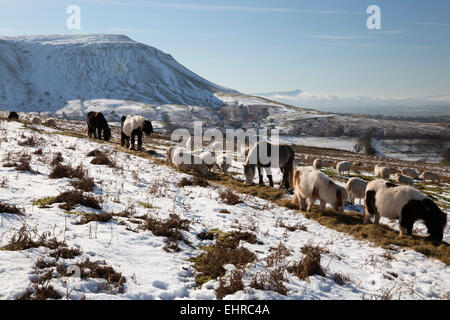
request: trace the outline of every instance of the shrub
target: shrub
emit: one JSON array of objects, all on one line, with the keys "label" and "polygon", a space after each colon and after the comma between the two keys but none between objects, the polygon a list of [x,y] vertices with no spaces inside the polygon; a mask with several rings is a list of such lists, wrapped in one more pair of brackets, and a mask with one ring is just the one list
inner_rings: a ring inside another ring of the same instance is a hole
[{"label": "shrub", "polygon": [[231,205],[235,205],[243,202],[237,194],[232,191],[228,189],[221,191],[219,191],[219,198],[226,204]]},{"label": "shrub", "polygon": [[92,192],[95,186],[94,179],[89,177],[83,177],[69,183],[76,189],[86,192]]},{"label": "shrub", "polygon": [[185,219],[181,219],[178,215],[174,214],[170,214],[169,218],[165,219],[159,219],[155,217],[149,216],[144,216],[144,223],[141,228],[151,231],[155,236],[160,236],[167,237],[166,244],[164,250],[169,252],[172,251],[176,252],[179,251],[178,243],[181,239],[186,243],[190,243],[182,236],[181,230],[189,231],[189,221]]},{"label": "shrub", "polygon": [[195,176],[192,178],[182,178],[177,184],[177,186],[181,188],[181,187],[190,186],[195,186],[208,187],[209,185],[208,181],[204,178],[199,176]]},{"label": "shrub", "polygon": [[0,201],[0,213],[7,213],[19,215],[24,215],[24,214],[18,207],[14,206],[10,206],[5,204]]},{"label": "shrub", "polygon": [[302,253],[305,255],[301,261],[288,268],[288,270],[297,276],[301,280],[307,280],[311,276],[315,275],[326,276],[320,264],[321,258],[321,253],[325,252],[323,248],[318,246],[306,245],[301,248]]},{"label": "shrub", "polygon": [[72,209],[76,205],[81,205],[95,209],[102,210],[98,200],[93,197],[89,195],[85,195],[81,192],[77,190],[71,190],[62,193],[54,198],[50,199],[49,204],[60,203],[65,203],[62,205],[59,207],[66,210]]},{"label": "shrub", "polygon": [[85,177],[86,173],[82,165],[80,165],[74,169],[70,166],[62,165],[61,163],[57,163],[53,168],[49,176],[50,179],[71,178],[76,178],[81,179]]}]

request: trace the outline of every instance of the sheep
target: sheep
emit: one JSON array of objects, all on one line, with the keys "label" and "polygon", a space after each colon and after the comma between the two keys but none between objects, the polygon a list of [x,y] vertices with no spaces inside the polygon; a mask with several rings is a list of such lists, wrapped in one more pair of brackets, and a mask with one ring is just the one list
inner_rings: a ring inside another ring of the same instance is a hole
[{"label": "sheep", "polygon": [[174,163],[178,170],[191,171],[197,172],[206,177],[208,173],[208,167],[199,156],[193,154],[187,149],[183,147],[178,147],[173,150],[172,157],[172,162]]},{"label": "sheep", "polygon": [[310,155],[306,155],[305,154],[304,159],[306,163],[311,162],[315,159],[314,156]]},{"label": "sheep", "polygon": [[395,173],[395,178],[396,182],[409,185],[413,185],[415,180],[410,177],[402,175],[397,173],[396,175]]},{"label": "sheep", "polygon": [[190,150],[193,150],[194,146],[193,141],[191,137],[190,136],[186,142],[185,147],[186,148]]},{"label": "sheep", "polygon": [[375,180],[368,183],[366,190],[365,203],[365,223],[368,223],[371,216],[375,216],[375,224],[378,224],[380,217],[385,217],[391,219],[399,219],[400,236],[407,234],[412,234],[414,222],[419,219],[424,220],[426,226],[432,240],[442,241],[445,227],[447,223],[447,217],[446,213],[442,212],[436,204],[428,197],[413,187],[404,185],[396,185],[383,180]]},{"label": "sheep", "polygon": [[199,155],[203,162],[207,165],[209,170],[210,170],[216,167],[217,166],[216,161],[215,153],[210,151],[204,151]]},{"label": "sheep", "polygon": [[374,169],[374,173],[376,177],[384,179],[389,179],[390,173],[388,168],[387,167],[383,167],[378,165],[375,165]]},{"label": "sheep", "polygon": [[350,198],[352,204],[354,203],[354,199],[357,198],[359,199],[359,204],[361,204],[361,199],[364,199],[365,195],[366,185],[367,187],[367,182],[359,178],[354,177],[348,180],[345,187],[348,194]]},{"label": "sheep", "polygon": [[324,161],[320,159],[315,159],[313,162],[313,167],[318,170],[321,170],[319,169],[323,168],[324,165]]},{"label": "sheep", "polygon": [[36,117],[35,116],[32,120],[32,124],[37,125],[41,124],[41,122],[42,122],[40,118]]},{"label": "sheep", "polygon": [[435,174],[431,172],[425,171],[426,172],[422,172],[419,177],[420,179],[425,181],[428,180],[435,182],[440,182],[440,178],[439,175]]},{"label": "sheep", "polygon": [[418,179],[419,178],[419,174],[418,173],[415,169],[409,168],[403,168],[401,171],[402,174],[406,176],[408,176],[414,179]]},{"label": "sheep", "polygon": [[311,212],[315,200],[320,199],[320,207],[323,212],[325,209],[326,203],[330,204],[336,211],[343,211],[346,199],[348,195],[345,189],[330,180],[330,178],[320,171],[306,168],[296,169],[294,176],[293,182],[294,186],[294,197],[292,201],[293,204],[298,204],[300,209],[304,211],[306,204],[306,200],[308,200],[307,212]]},{"label": "sheep", "polygon": [[[191,151],[192,153],[198,156],[199,156],[204,152],[206,152],[202,149],[198,149]],[[186,149],[190,150],[189,148]]]},{"label": "sheep", "polygon": [[347,161],[342,161],[337,164],[336,169],[338,172],[340,176],[342,171],[343,172],[347,171],[347,173],[349,173],[351,168],[351,162]]},{"label": "sheep", "polygon": [[228,156],[225,154],[221,154],[216,157],[216,163],[217,167],[221,170],[226,174],[232,163],[232,159]]},{"label": "sheep", "polygon": [[166,161],[170,164],[174,163],[172,161],[173,151],[178,147],[174,146],[168,146],[170,147],[166,148]]},{"label": "sheep", "polygon": [[50,118],[45,121],[45,125],[51,127],[57,127],[57,125],[55,119],[51,118]]}]

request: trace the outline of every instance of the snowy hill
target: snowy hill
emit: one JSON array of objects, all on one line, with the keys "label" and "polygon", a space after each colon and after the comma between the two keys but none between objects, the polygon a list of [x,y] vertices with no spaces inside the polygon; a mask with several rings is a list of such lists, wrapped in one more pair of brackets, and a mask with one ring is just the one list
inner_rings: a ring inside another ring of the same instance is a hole
[{"label": "snowy hill", "polygon": [[0,80],[0,106],[23,111],[48,111],[53,112],[64,107],[70,101],[79,100],[81,105],[87,100],[98,99],[114,99],[127,100],[157,105],[170,104],[192,105],[216,107],[224,103],[213,94],[218,91],[236,93],[236,91],[221,87],[204,79],[190,71],[176,61],[172,56],[152,47],[134,41],[124,35],[56,35],[50,36],[4,37],[0,39],[0,72],[2,76]]},{"label": "snowy hill", "polygon": [[[66,131],[44,126],[0,120],[0,176],[0,233],[0,299],[166,299],[250,299],[444,299],[449,297],[450,287],[448,264],[425,254],[429,249],[447,251],[445,243],[436,249],[425,242],[421,252],[398,246],[381,247],[372,242],[355,238],[348,232],[357,217],[349,215],[352,210],[363,211],[361,206],[347,205],[344,214],[354,218],[338,222],[346,227],[343,233],[318,222],[305,213],[284,207],[255,196],[235,192],[243,202],[230,204],[221,195],[227,188],[212,178],[206,186],[179,184],[186,179],[193,179],[190,174],[177,171],[164,162],[165,147],[171,142],[155,135],[145,139],[145,148],[156,151],[153,157],[144,152],[129,153],[115,142],[107,143],[85,138],[85,123],[58,119],[58,126]],[[213,262],[220,272],[206,276],[196,262],[209,250],[221,250],[220,239],[236,239],[235,243],[229,242],[226,253],[248,257],[248,262],[241,263],[226,259]],[[291,268],[307,257],[307,248],[320,250],[318,265],[323,272],[310,274],[305,279]],[[82,179],[93,181],[89,192],[84,185],[74,184],[75,178],[64,175],[52,176],[55,167],[82,168]],[[55,197],[75,188],[84,188],[84,198],[92,201],[75,203],[67,207],[63,206],[64,199]],[[109,165],[98,165],[87,153],[99,149],[113,162]],[[167,223],[168,219],[180,219],[180,224],[168,224],[166,232],[176,232],[177,237],[172,238],[151,226]],[[233,160],[232,179],[242,180],[242,162]],[[399,223],[382,218],[381,224],[397,232]],[[83,276],[68,277],[68,268],[78,267],[83,270]],[[413,232],[422,236],[427,233],[424,224],[417,222]],[[231,278],[239,280],[243,287],[228,288]],[[274,183],[279,183],[282,175],[275,169]],[[336,182],[342,185],[344,176],[335,176]],[[113,129],[113,138],[118,140],[118,128]],[[10,164],[18,161],[24,165],[15,168]],[[450,235],[447,227],[444,239],[448,243]],[[448,192],[449,183],[440,186]],[[436,190],[437,186],[429,185],[430,190]],[[448,203],[443,196],[441,205]],[[95,199],[100,206],[95,209]]]}]

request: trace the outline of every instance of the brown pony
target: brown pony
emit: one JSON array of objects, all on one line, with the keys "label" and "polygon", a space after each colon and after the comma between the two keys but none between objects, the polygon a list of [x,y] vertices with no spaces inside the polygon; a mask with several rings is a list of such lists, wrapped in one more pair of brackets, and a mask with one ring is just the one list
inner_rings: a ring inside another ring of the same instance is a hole
[{"label": "brown pony", "polygon": [[[282,181],[280,184],[280,189],[284,188],[288,190],[292,187],[294,165],[293,167],[295,154],[294,150],[289,145],[273,145],[266,141],[262,141],[251,147],[244,163],[244,169],[245,183],[250,185],[253,180],[255,174],[256,168],[258,169],[259,181],[260,186],[264,184],[261,168],[267,168],[266,172],[267,178],[268,176],[270,186],[273,187],[274,185],[270,168],[280,168],[283,175]],[[267,155],[267,159],[262,159],[266,157]]]},{"label": "brown pony", "polygon": [[[92,112],[92,111],[87,114],[87,120],[86,120],[88,128],[88,137],[92,139],[92,134],[93,135],[95,139],[102,139],[102,131],[103,133],[103,139],[108,142],[110,139],[111,135],[111,131],[105,118],[103,114],[99,112]],[[98,131],[98,136],[97,134]]]}]

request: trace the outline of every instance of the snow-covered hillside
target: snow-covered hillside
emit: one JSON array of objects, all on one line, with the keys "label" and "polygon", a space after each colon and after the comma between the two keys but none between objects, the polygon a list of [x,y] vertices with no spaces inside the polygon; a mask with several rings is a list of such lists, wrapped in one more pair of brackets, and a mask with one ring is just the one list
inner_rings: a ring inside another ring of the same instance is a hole
[{"label": "snow-covered hillside", "polygon": [[[397,247],[388,250],[326,227],[298,212],[249,195],[239,195],[243,203],[225,204],[219,193],[227,189],[218,185],[194,186],[177,184],[183,179],[192,177],[157,162],[165,156],[162,141],[151,138],[145,146],[156,151],[156,158],[150,160],[118,150],[115,144],[68,136],[57,129],[14,122],[0,121],[0,203],[21,208],[23,215],[0,212],[0,299],[32,298],[38,294],[38,289],[46,288],[45,297],[83,299],[218,299],[218,287],[227,287],[228,279],[239,274],[234,264],[224,264],[223,284],[219,278],[206,279],[202,285],[197,284],[199,272],[195,267],[196,258],[205,253],[205,246],[214,245],[219,239],[208,238],[208,232],[214,230],[219,235],[243,232],[254,237],[238,240],[238,246],[254,259],[240,267],[243,287],[237,290],[225,291],[224,299],[442,299],[448,297],[450,290],[450,275],[448,265],[418,252]],[[49,199],[73,188],[74,178],[50,179],[49,174],[55,166],[55,155],[62,165],[76,167],[81,164],[85,171],[85,176],[92,177],[95,185],[91,192],[84,192],[85,196],[95,197],[101,205],[101,210],[79,204],[69,208],[61,208],[61,203],[44,203]],[[172,218],[172,214],[178,215],[181,221],[188,220],[189,226],[180,228],[178,250],[167,250],[167,238],[145,228],[147,221],[161,221]],[[320,246],[322,275],[317,274],[302,280],[288,268],[307,256],[304,248],[315,248]],[[95,149],[103,151],[114,162],[111,166],[94,165],[86,154]],[[15,251],[11,244],[20,245],[19,235],[41,242],[40,246]],[[83,266],[83,280],[67,277],[68,266]],[[15,169],[7,164],[23,160],[30,164],[29,171]],[[103,268],[110,273],[113,267],[115,277],[103,277],[92,268]],[[242,164],[234,161],[232,171],[238,174],[242,174]],[[107,215],[112,215],[101,221],[92,218]],[[448,241],[449,232],[448,228],[444,237]],[[423,233],[423,226],[414,232]],[[54,236],[57,242],[50,241]]]},{"label": "snow-covered hillside", "polygon": [[0,37],[0,106],[19,109],[21,111],[55,111],[62,108],[70,101],[87,101],[93,99],[113,99],[128,100],[156,105],[171,104],[194,105],[216,107],[224,103],[214,96],[215,91],[236,92],[219,86],[204,79],[190,71],[175,60],[172,56],[152,47],[134,41],[124,35],[98,35],[71,35],[8,37]]}]

